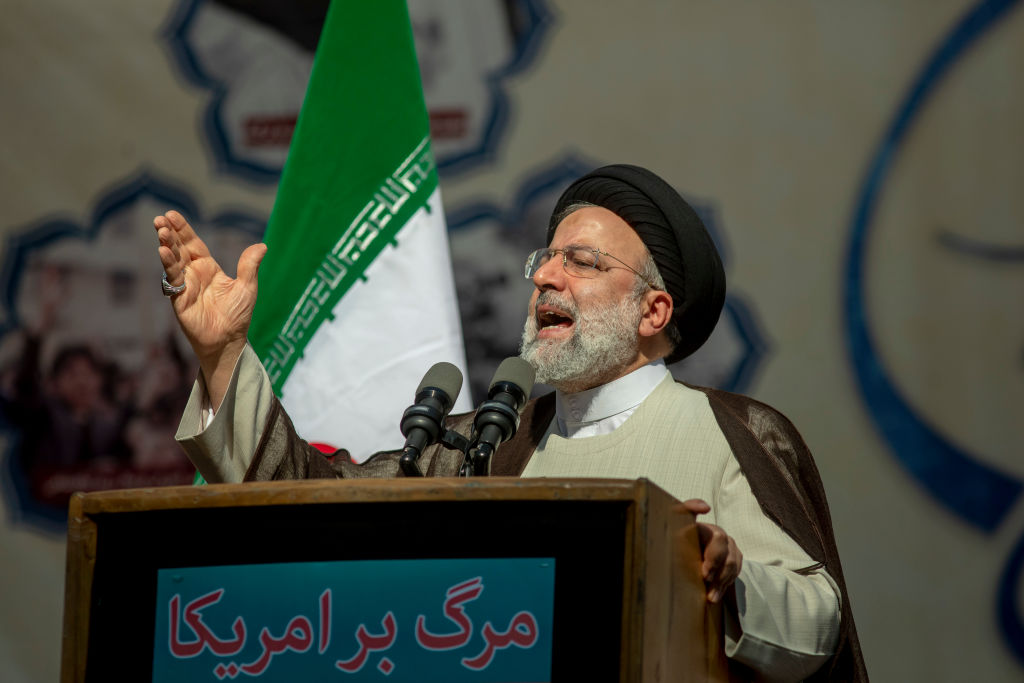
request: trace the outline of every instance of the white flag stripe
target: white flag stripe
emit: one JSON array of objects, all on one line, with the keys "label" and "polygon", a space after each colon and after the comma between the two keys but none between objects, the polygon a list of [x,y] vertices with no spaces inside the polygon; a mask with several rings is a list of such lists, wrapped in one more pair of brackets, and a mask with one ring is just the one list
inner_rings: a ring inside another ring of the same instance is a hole
[{"label": "white flag stripe", "polygon": [[[401,447],[404,440],[399,431],[400,414],[413,402],[415,388],[429,367],[439,361],[450,361],[465,372],[466,366],[439,189],[429,197],[429,212],[421,208],[397,234],[398,247],[387,247],[366,270],[366,279],[351,287],[332,312],[333,318],[321,326],[307,345],[304,356],[296,364],[282,387],[282,402],[294,420],[298,433],[308,440],[346,448],[359,462],[378,450]],[[457,401],[455,412],[472,409],[468,384]]]}]

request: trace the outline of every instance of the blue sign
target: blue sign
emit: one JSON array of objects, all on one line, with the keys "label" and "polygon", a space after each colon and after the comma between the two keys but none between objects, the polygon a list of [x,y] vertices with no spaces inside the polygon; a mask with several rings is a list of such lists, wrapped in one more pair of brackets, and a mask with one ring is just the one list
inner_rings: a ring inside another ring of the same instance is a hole
[{"label": "blue sign", "polygon": [[550,681],[555,562],[553,558],[382,560],[267,564],[164,569],[158,571],[156,622],[154,632],[153,683],[258,679],[264,681],[316,680],[422,682],[501,682]]}]

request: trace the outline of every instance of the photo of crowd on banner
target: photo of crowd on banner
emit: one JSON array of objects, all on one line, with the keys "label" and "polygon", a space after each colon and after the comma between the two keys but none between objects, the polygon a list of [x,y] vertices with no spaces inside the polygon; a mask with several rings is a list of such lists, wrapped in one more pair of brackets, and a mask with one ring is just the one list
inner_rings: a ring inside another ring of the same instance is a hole
[{"label": "photo of crowd on banner", "polygon": [[[26,234],[48,234],[37,246],[17,250],[6,297],[14,303],[13,323],[0,337],[0,432],[10,478],[25,503],[56,519],[63,519],[72,492],[192,483],[194,472],[173,437],[198,369],[171,314],[165,307],[150,263],[139,257],[149,246],[143,216],[161,201],[136,200],[103,219],[89,238],[83,239],[81,231],[64,226],[68,234],[53,236],[55,223],[48,223]],[[218,229],[215,249],[236,252],[253,236],[238,230]]]},{"label": "photo of crowd on banner", "polygon": [[[170,334],[146,344],[143,362],[136,367],[126,367],[104,349],[104,344],[57,333],[57,321],[73,321],[76,315],[94,315],[96,311],[72,311],[62,306],[63,292],[77,277],[73,271],[46,264],[29,276],[39,282],[37,316],[15,332],[17,352],[4,364],[0,399],[6,421],[16,432],[17,461],[27,478],[33,499],[45,505],[64,507],[72,491],[123,487],[127,485],[188,483],[191,469],[183,459],[173,437],[178,417],[186,402],[194,371],[180,350],[176,337]],[[119,274],[109,273],[112,293],[131,282],[118,283]]]}]

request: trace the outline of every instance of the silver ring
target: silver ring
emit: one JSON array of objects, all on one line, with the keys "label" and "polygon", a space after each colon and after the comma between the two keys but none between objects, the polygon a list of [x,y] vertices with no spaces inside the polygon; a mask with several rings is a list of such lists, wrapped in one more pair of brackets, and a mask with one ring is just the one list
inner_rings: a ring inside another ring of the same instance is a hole
[{"label": "silver ring", "polygon": [[179,286],[174,286],[169,283],[167,279],[166,273],[163,273],[161,284],[162,288],[162,292],[164,296],[172,296],[180,293],[185,290],[186,284],[184,280]]}]

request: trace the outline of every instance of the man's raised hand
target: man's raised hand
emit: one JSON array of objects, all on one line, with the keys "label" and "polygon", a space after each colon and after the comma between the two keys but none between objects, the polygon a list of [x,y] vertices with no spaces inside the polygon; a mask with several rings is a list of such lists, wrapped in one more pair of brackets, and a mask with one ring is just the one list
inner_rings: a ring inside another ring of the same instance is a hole
[{"label": "man's raised hand", "polygon": [[185,290],[171,297],[174,311],[183,330],[200,362],[212,405],[216,408],[222,399],[234,365],[244,346],[257,295],[257,270],[268,248],[263,244],[250,245],[240,256],[237,267],[237,278],[229,277],[211,255],[208,248],[181,214],[176,211],[170,211],[153,219],[159,242],[158,253],[168,282],[173,286],[185,285]]}]

